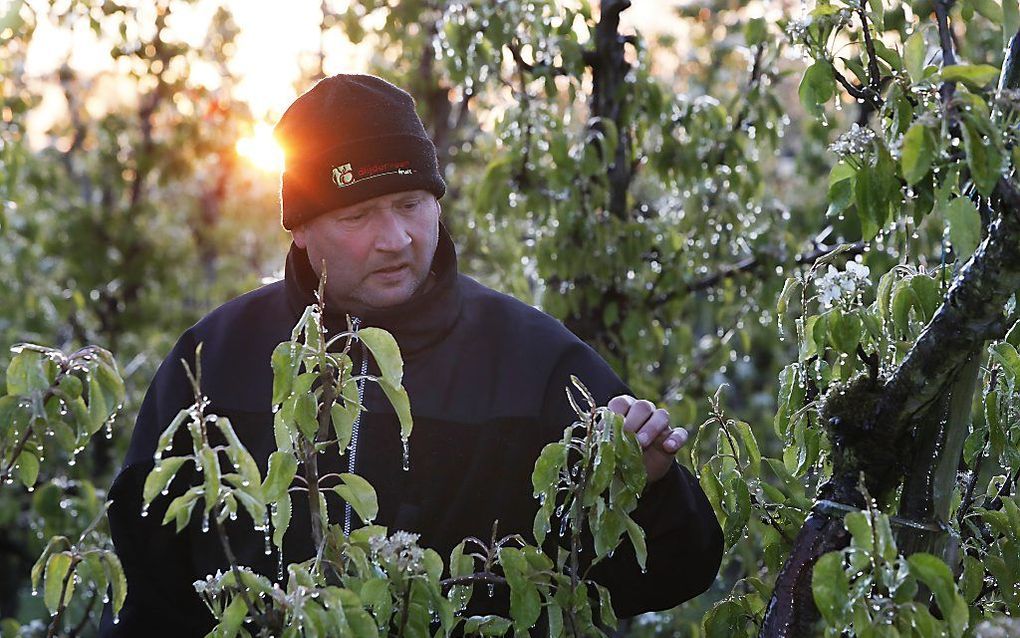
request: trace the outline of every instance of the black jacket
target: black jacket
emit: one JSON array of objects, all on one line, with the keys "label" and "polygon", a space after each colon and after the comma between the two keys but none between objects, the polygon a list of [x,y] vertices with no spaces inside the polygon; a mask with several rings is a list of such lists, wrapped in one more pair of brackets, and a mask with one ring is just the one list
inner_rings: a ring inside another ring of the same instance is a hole
[{"label": "black jacket", "polygon": [[[538,504],[531,493],[530,473],[542,446],[559,438],[574,416],[563,390],[575,373],[601,402],[629,390],[594,351],[546,314],[458,273],[453,242],[443,228],[433,267],[435,285],[398,307],[360,317],[363,323],[391,330],[400,345],[415,426],[410,441],[410,469],[404,472],[397,419],[378,385],[367,383],[356,456],[356,470],[376,488],[379,504],[378,525],[421,533],[420,544],[431,547],[447,559],[452,548],[468,535],[488,539],[497,518],[501,535],[519,532],[529,539]],[[148,516],[140,517],[142,484],[152,467],[157,438],[180,409],[194,402],[180,359],[193,361],[196,344],[202,343],[203,392],[211,399],[208,412],[226,416],[263,470],[275,446],[272,426],[270,353],[286,339],[305,306],[312,302],[316,280],[304,252],[292,246],[287,262],[285,279],[252,291],[221,306],[185,332],[157,372],[142,405],[124,465],[111,490],[110,526],[128,581],[128,598],[116,626],[105,617],[102,636],[174,635],[203,637],[213,620],[191,585],[227,565],[215,532],[202,533],[198,511],[182,534],[159,524],[170,497],[157,498]],[[707,589],[717,574],[722,552],[721,531],[704,494],[690,473],[676,463],[662,480],[647,487],[633,518],[647,531],[648,573],[641,574],[626,538],[612,558],[592,571],[610,589],[614,607],[620,616],[671,608]],[[239,562],[275,579],[278,555],[265,556],[263,539],[243,514],[226,526]],[[306,503],[295,497],[292,522],[283,542],[287,563],[313,556]],[[470,610],[476,613],[506,613],[507,595],[502,591],[491,599],[477,589]],[[347,471],[347,458],[335,454],[320,459],[320,473]],[[344,511],[339,498],[328,499],[331,521],[343,521]],[[340,310],[326,316],[326,324],[342,330],[346,317]],[[185,474],[174,480],[173,492],[184,492],[192,478]],[[178,440],[188,450],[190,441]]]}]

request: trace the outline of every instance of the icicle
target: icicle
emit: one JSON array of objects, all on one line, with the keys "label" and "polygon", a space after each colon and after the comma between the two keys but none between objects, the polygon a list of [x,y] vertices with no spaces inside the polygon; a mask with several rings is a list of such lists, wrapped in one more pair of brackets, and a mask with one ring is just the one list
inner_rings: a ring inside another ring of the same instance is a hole
[{"label": "icicle", "polygon": [[141,511],[140,516],[144,518],[148,516],[149,503],[144,503],[141,509]]},{"label": "icicle", "polygon": [[271,542],[271,531],[269,514],[267,510],[263,523],[264,529],[264,554],[267,556],[271,555],[272,551]]},{"label": "icicle", "polygon": [[402,439],[403,453],[402,468],[405,472],[409,470],[409,439]]},{"label": "icicle", "polygon": [[282,547],[278,552],[278,563],[277,580],[282,581],[284,577],[284,567],[283,560]]},{"label": "icicle", "polygon": [[210,528],[208,511],[203,514],[202,527],[202,533],[208,533]]}]

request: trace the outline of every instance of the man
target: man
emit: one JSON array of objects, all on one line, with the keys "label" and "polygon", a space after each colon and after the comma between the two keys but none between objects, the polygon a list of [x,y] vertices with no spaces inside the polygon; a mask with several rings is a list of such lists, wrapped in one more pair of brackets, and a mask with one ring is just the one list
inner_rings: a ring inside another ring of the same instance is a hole
[{"label": "man", "polygon": [[[437,168],[436,155],[407,92],[370,75],[339,75],[324,79],[293,103],[275,129],[285,150],[286,166],[282,179],[282,222],[293,237],[284,280],[248,293],[218,308],[186,332],[159,369],[141,408],[124,467],[112,488],[111,529],[128,578],[128,598],[117,626],[107,622],[105,636],[152,634],[203,636],[213,620],[192,589],[192,582],[227,565],[217,538],[192,524],[180,534],[159,525],[167,499],[146,518],[140,514],[140,489],[151,466],[157,437],[176,413],[194,400],[179,360],[193,361],[195,346],[202,342],[203,390],[211,402],[208,412],[226,416],[263,469],[273,444],[270,354],[313,298],[321,268],[327,268],[325,325],[333,332],[344,329],[349,314],[363,326],[379,326],[392,332],[400,345],[415,426],[411,437],[409,467],[404,471],[397,418],[378,387],[364,384],[364,411],[350,454],[320,456],[320,473],[355,471],[375,486],[379,502],[378,525],[420,533],[420,543],[446,556],[467,535],[487,539],[496,520],[500,534],[529,534],[538,505],[531,494],[530,473],[540,450],[575,419],[563,390],[575,373],[602,402],[621,414],[642,445],[649,483],[633,516],[647,533],[647,573],[640,573],[628,541],[592,573],[610,588],[617,613],[623,616],[672,607],[706,589],[715,578],[723,550],[719,526],[698,482],[673,459],[688,438],[684,429],[670,427],[666,411],[634,398],[602,359],[551,317],[458,273],[454,245],[440,220],[445,184]],[[241,520],[226,525],[238,561],[272,577],[278,558],[264,555],[262,537]],[[287,562],[313,556],[306,504],[297,499],[283,547]],[[506,591],[492,599],[477,593],[470,608],[473,613],[506,613]],[[338,499],[329,500],[330,519],[355,527],[360,523]]]}]

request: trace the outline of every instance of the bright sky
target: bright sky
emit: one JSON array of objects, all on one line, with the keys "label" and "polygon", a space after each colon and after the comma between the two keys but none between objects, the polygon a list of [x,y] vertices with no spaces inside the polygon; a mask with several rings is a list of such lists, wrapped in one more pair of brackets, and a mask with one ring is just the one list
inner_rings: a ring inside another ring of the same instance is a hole
[{"label": "bright sky", "polygon": [[[286,4],[267,0],[224,0],[240,30],[230,70],[237,81],[235,96],[249,104],[255,117],[273,123],[296,96],[294,84],[299,74],[299,57],[318,54],[321,0],[289,0]],[[29,51],[25,70],[28,78],[45,78],[66,62],[83,77],[115,69],[109,52],[110,43],[101,41],[84,23],[71,34],[40,17]],[[220,0],[198,0],[192,4],[177,3],[168,23],[174,36],[194,46],[201,45]],[[674,3],[657,0],[639,0],[623,14],[627,28],[636,27],[647,36],[667,30],[676,30],[681,21],[672,19]],[[352,46],[337,28],[327,36],[325,61],[327,73],[365,71],[371,51]],[[43,142],[46,132],[65,111],[66,105],[58,87],[47,84],[38,87],[44,98],[43,107],[37,110],[29,124],[29,136],[38,144]],[[254,139],[245,141],[238,151],[247,156],[265,156],[272,153],[269,124],[256,127]],[[191,80],[213,88],[221,82],[217,72],[212,66],[192,68]],[[140,25],[153,24],[144,13],[154,14],[151,3],[139,0]],[[26,0],[39,16],[45,16],[48,0]],[[99,93],[106,96],[123,89],[112,79],[108,79],[110,86]],[[331,8],[339,13],[345,9],[345,0],[331,2]],[[145,42],[151,34],[130,34]],[[0,9],[5,9],[8,1],[0,0]],[[276,163],[269,159],[267,169]]]}]

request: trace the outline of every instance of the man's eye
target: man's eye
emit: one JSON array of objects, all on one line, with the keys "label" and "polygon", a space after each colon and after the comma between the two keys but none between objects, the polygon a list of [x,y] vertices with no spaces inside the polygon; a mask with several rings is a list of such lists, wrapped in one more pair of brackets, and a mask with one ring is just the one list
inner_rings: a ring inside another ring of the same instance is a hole
[{"label": "man's eye", "polygon": [[415,200],[414,201],[406,202],[401,206],[405,210],[411,210],[415,209],[418,205],[419,201]]}]

